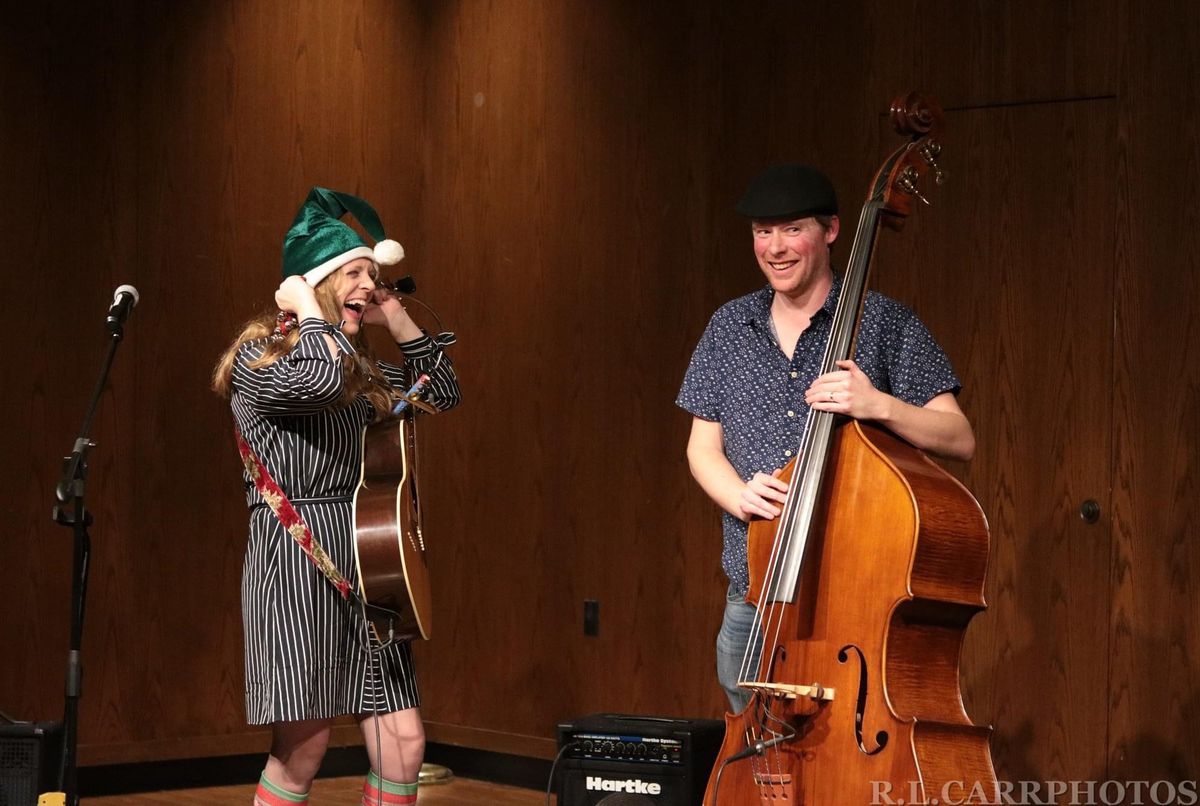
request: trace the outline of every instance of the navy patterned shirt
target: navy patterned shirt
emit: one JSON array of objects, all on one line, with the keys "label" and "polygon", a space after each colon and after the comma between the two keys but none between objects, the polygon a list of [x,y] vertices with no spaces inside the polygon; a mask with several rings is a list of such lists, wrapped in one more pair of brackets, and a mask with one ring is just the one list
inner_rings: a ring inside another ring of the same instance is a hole
[{"label": "navy patterned shirt", "polygon": [[[769,286],[723,305],[713,315],[691,359],[676,404],[697,417],[722,424],[725,455],[741,478],[748,481],[757,471],[771,472],[789,462],[798,448],[809,411],[803,394],[820,373],[820,365],[835,313],[843,277],[835,274],[832,288],[822,308],[813,315],[810,325],[800,336],[790,361],[780,348],[771,330],[770,309],[774,293]],[[961,385],[945,354],[919,319],[906,306],[873,291],[869,291],[858,333],[855,361],[877,389],[918,407],[944,391],[957,394]],[[736,594],[748,590],[747,545],[748,523],[723,512],[723,567]]]}]

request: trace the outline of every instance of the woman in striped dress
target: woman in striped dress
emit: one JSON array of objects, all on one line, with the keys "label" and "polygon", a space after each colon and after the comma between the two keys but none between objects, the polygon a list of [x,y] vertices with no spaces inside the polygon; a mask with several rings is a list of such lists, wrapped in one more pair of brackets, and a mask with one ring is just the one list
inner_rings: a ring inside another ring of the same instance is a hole
[{"label": "woman in striped dress", "polygon": [[[440,411],[454,406],[460,398],[455,373],[442,348],[454,340],[448,333],[431,339],[413,323],[398,300],[376,289],[377,261],[398,260],[399,244],[384,240],[374,212],[362,200],[318,188],[313,190],[284,241],[284,279],[274,296],[278,310],[295,315],[291,330],[271,313],[249,323],[222,358],[214,373],[214,387],[229,398],[249,467],[263,467],[290,502],[338,571],[356,588],[351,501],[361,469],[361,431],[366,424],[388,410],[421,373],[429,375],[426,400]],[[416,781],[425,745],[411,651],[407,641],[381,648],[371,640],[353,600],[347,600],[283,526],[246,471],[250,522],[242,585],[248,722],[273,725],[273,744],[254,802],[271,806],[303,803],[328,745],[333,717],[351,713],[360,723],[372,769],[364,788],[364,803],[407,804],[416,802]],[[360,332],[365,324],[385,327],[406,358],[403,367],[375,360]],[[374,250],[338,218],[349,209],[379,242]]]}]

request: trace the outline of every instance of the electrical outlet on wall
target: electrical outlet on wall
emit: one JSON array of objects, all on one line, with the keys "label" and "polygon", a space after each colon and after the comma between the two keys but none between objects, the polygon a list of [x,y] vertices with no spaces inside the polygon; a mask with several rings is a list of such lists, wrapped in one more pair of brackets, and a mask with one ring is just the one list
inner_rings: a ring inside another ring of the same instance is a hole
[{"label": "electrical outlet on wall", "polygon": [[599,604],[598,600],[584,599],[584,611],[583,630],[585,635],[590,636],[598,636],[599,632]]}]

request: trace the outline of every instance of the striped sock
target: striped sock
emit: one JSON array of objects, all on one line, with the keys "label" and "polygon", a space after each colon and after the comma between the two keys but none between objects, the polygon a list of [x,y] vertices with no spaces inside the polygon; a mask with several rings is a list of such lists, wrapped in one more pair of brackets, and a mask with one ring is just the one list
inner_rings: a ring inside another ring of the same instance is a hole
[{"label": "striped sock", "polygon": [[364,783],[362,806],[406,806],[417,803],[417,783],[399,783],[380,778],[372,769]]},{"label": "striped sock", "polygon": [[255,795],[254,806],[294,806],[294,804],[308,804],[308,793],[299,794],[285,790],[269,781],[264,772],[260,779]]}]

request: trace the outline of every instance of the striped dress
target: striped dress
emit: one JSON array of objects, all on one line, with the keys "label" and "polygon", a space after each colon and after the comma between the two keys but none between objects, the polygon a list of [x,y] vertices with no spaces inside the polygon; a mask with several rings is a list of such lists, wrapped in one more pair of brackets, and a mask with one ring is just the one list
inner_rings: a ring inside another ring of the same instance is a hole
[{"label": "striped dress", "polygon": [[[250,724],[335,717],[342,714],[385,713],[420,705],[409,642],[397,642],[372,655],[364,649],[368,637],[353,601],[343,599],[283,528],[246,475],[249,533],[242,580],[247,719]],[[362,395],[347,407],[337,404],[344,385],[340,359],[332,360],[322,334],[332,329],[316,318],[301,321],[299,341],[290,352],[268,366],[252,371],[247,365],[262,354],[266,339],[242,344],[233,368],[231,406],[242,435],[311,528],[312,533],[354,587],[357,583],[353,550],[352,499],[361,469],[361,429],[373,417],[373,408]],[[458,404],[459,390],[451,363],[441,349],[453,339],[424,337],[401,344],[407,366],[378,364],[394,387],[407,390],[413,373],[430,373],[429,401],[442,411]],[[339,331],[331,331],[342,353],[355,351]]]}]

